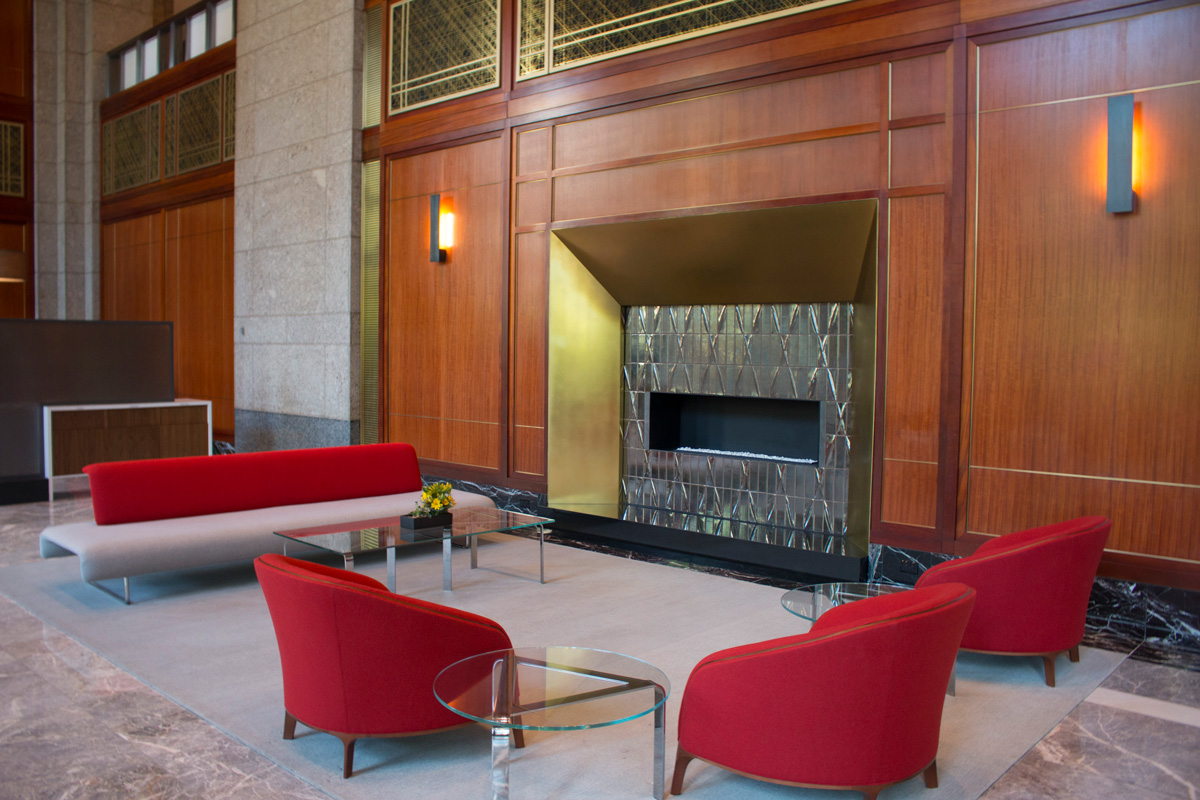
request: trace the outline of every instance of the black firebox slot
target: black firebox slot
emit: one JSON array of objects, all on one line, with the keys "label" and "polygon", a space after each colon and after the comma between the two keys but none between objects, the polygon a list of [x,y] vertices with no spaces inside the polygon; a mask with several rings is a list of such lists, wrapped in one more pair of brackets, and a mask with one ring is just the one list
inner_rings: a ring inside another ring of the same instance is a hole
[{"label": "black firebox slot", "polygon": [[657,450],[709,453],[742,458],[780,459],[819,466],[823,437],[820,402],[812,401],[651,392],[648,419],[648,447]]}]

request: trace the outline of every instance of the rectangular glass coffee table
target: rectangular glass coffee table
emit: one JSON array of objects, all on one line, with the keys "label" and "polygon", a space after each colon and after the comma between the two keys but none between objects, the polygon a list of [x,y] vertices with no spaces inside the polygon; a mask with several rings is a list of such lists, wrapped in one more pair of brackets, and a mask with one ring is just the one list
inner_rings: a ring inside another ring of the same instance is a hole
[{"label": "rectangular glass coffee table", "polygon": [[546,524],[554,523],[552,519],[494,508],[466,508],[453,511],[451,524],[444,527],[414,528],[402,527],[400,516],[347,522],[274,532],[286,540],[298,542],[342,555],[346,569],[354,570],[354,555],[387,549],[387,588],[395,593],[395,554],[398,547],[441,540],[443,549],[443,590],[452,591],[451,547],[454,542],[469,544],[472,570],[477,567],[477,543],[479,535],[487,533],[509,533],[528,528],[537,529],[539,544],[539,581],[544,584],[544,534]]}]

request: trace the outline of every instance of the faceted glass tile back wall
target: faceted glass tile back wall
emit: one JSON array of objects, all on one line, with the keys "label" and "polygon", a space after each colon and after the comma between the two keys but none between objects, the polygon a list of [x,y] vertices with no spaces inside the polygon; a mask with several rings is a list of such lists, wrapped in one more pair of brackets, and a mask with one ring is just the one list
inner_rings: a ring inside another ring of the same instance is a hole
[{"label": "faceted glass tile back wall", "polygon": [[[628,307],[624,312],[621,492],[625,519],[643,523],[807,549],[836,549],[831,536],[845,536],[851,442],[846,432],[850,413],[852,304],[789,304],[775,305]],[[646,414],[651,391],[820,401],[823,405],[824,447],[821,464],[814,466],[785,462],[646,449]]]}]

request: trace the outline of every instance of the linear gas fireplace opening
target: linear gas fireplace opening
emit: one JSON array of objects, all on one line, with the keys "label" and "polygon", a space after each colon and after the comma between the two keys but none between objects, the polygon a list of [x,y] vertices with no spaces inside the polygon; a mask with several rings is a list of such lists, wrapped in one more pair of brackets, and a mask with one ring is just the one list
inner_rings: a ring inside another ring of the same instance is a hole
[{"label": "linear gas fireplace opening", "polygon": [[652,450],[675,451],[749,459],[775,460],[807,465],[820,465],[822,449],[821,403],[816,401],[660,392],[650,392],[646,418],[647,446]]}]

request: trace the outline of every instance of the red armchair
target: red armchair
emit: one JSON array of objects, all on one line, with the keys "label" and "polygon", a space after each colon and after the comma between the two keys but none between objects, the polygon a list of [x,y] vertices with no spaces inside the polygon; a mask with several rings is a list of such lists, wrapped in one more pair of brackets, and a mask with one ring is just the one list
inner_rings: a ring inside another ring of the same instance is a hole
[{"label": "red armchair", "polygon": [[681,701],[678,750],[671,792],[681,795],[686,768],[694,758],[768,782],[810,787],[854,789],[873,800],[882,789],[923,772],[927,787],[937,787],[936,756],[944,698],[960,640],[974,601],[974,590],[958,583],[870,598],[833,608],[820,617],[808,633],[719,651],[703,659],[691,672]]},{"label": "red armchair", "polygon": [[1066,651],[1073,662],[1079,661],[1079,645],[1083,637],[1089,596],[1112,522],[1095,515],[1009,534],[985,542],[970,556],[936,565],[921,575],[916,587],[930,587],[948,582],[961,582],[974,588],[978,596],[960,647],[975,652],[1042,657],[1047,686],[1055,686],[1055,657]]},{"label": "red armchair", "polygon": [[256,559],[255,567],[274,626],[281,658],[285,709],[284,739],[293,739],[297,722],[340,738],[344,749],[344,777],[351,777],[355,740],[365,737],[393,737],[432,732],[472,723],[438,703],[432,689],[435,676],[448,665],[467,656],[512,646],[507,634],[497,622],[470,613],[389,592],[383,584],[360,574],[269,553]]}]

